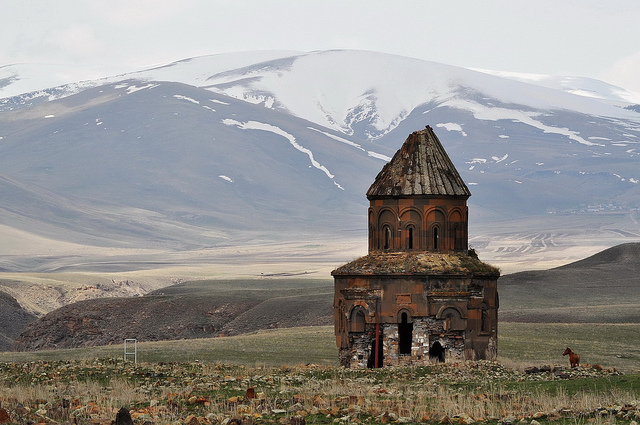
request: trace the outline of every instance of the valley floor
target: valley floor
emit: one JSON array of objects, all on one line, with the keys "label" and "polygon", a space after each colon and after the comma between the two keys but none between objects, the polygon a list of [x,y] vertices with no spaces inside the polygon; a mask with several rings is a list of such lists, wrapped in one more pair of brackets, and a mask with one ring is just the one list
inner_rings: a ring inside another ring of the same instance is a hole
[{"label": "valley floor", "polygon": [[[128,408],[135,424],[186,424],[190,425],[275,423],[297,425],[317,423],[499,423],[503,424],[555,422],[565,424],[631,424],[640,420],[640,324],[557,324],[500,323],[500,362],[485,361],[438,364],[424,367],[353,370],[338,367],[332,327],[287,328],[231,337],[158,342],[140,342],[137,347],[138,364],[123,360],[123,345],[80,349],[18,353],[0,353],[0,419],[14,423],[71,423],[93,425],[110,425],[121,407]],[[569,369],[567,360],[561,354],[567,344],[580,353],[584,363],[579,369]],[[545,371],[529,370],[532,365]]]},{"label": "valley floor", "polygon": [[318,365],[267,367],[262,366],[246,367],[204,362],[135,364],[118,359],[99,359],[87,361],[49,361],[0,363],[0,418],[5,423],[67,423],[101,425],[111,424],[123,406],[136,424],[185,424],[189,425],[274,423],[296,425],[318,423],[428,423],[448,424],[497,423],[503,424],[553,422],[568,424],[592,423],[597,424],[632,423],[640,418],[640,374],[624,375],[612,369],[554,367],[548,372],[526,373],[487,361],[432,365],[427,367],[354,370]]}]

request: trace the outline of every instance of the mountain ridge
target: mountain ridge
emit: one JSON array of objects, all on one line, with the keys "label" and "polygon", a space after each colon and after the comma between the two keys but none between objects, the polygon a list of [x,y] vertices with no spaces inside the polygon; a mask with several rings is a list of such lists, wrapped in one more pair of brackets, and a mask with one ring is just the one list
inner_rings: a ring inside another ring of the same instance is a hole
[{"label": "mountain ridge", "polygon": [[[304,53],[288,52],[243,53],[195,58],[148,70],[0,99],[0,197],[0,223],[22,232],[93,246],[182,251],[259,240],[319,240],[338,236],[366,240],[366,189],[384,164],[412,131],[431,125],[471,191],[470,210],[472,245],[498,264],[528,258],[547,259],[580,247],[586,238],[593,247],[640,239],[638,222],[640,114],[611,104],[615,99],[595,99],[442,64],[372,52],[332,51]],[[0,249],[0,267],[10,270],[16,259]]]}]

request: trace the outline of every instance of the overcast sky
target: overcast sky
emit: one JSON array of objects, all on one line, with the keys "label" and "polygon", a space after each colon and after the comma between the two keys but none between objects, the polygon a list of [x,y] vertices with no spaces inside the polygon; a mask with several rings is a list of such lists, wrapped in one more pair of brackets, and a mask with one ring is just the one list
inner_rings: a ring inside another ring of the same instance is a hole
[{"label": "overcast sky", "polygon": [[104,76],[159,65],[194,56],[248,50],[286,50],[307,51],[333,49],[360,49],[396,54],[459,66],[506,71],[595,77],[640,93],[640,0],[506,0],[468,1],[446,0],[385,1],[369,0],[119,0],[0,0],[0,66],[16,63],[56,63],[69,64],[84,77]]}]

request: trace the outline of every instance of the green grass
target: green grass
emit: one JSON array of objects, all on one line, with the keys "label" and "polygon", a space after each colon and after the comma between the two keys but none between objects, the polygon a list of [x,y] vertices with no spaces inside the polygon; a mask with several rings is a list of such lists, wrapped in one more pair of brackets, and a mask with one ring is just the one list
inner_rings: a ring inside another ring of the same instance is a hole
[{"label": "green grass", "polygon": [[[138,362],[191,362],[196,361],[217,363],[276,366],[314,363],[321,365],[338,365],[333,327],[292,328],[262,331],[251,334],[230,337],[138,343]],[[123,344],[110,346],[48,351],[0,353],[0,361],[66,360],[74,360],[113,357],[123,357]]]},{"label": "green grass", "polygon": [[[138,347],[138,361],[143,362],[190,362],[195,361],[233,364],[274,366],[304,364],[338,365],[338,357],[332,326],[278,329],[231,337],[157,342],[139,342]],[[616,368],[623,371],[640,371],[640,324],[551,324],[499,323],[499,358],[501,362],[523,366],[538,365],[568,364],[568,359],[561,355],[567,345],[581,355],[582,363],[599,364],[605,368]],[[0,361],[65,360],[88,359],[110,357],[123,357],[123,345],[112,346],[63,350],[15,353],[0,353]]]},{"label": "green grass", "polygon": [[568,364],[568,359],[561,355],[567,346],[581,355],[581,363],[598,364],[607,368],[617,368],[621,370],[640,370],[640,324],[560,324],[538,323],[499,323],[499,353],[500,357],[520,362],[529,363],[533,365],[552,364]]}]

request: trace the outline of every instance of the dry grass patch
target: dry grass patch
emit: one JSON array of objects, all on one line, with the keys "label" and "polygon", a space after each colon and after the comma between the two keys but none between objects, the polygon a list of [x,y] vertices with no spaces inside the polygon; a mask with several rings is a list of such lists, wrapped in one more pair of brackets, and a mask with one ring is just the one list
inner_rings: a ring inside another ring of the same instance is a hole
[{"label": "dry grass patch", "polygon": [[198,424],[229,424],[232,418],[239,418],[240,423],[293,423],[291,418],[304,418],[304,423],[513,423],[520,420],[557,421],[561,423],[629,423],[640,418],[640,375],[623,375],[614,371],[576,370],[558,369],[563,373],[524,374],[491,362],[471,362],[456,364],[439,364],[425,367],[370,370],[355,370],[315,365],[283,367],[251,367],[204,363],[174,363],[132,364],[118,360],[102,359],[91,361],[72,361],[13,363],[0,363],[0,402],[14,423],[50,423],[109,424],[121,406],[129,408],[136,423],[166,424],[190,422],[195,418]]}]

